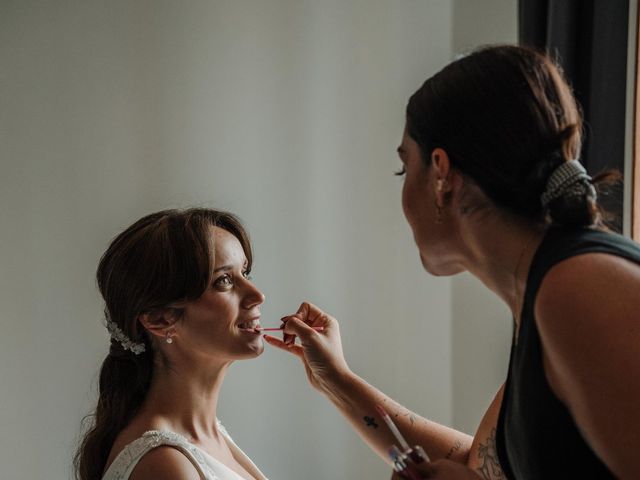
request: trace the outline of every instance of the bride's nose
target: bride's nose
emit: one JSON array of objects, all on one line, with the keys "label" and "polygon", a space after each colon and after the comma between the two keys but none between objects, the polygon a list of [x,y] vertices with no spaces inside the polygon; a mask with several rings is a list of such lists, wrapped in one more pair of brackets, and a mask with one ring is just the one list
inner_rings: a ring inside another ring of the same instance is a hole
[{"label": "bride's nose", "polygon": [[243,301],[243,306],[246,308],[252,308],[261,305],[265,300],[265,296],[252,282],[248,282],[247,287]]}]

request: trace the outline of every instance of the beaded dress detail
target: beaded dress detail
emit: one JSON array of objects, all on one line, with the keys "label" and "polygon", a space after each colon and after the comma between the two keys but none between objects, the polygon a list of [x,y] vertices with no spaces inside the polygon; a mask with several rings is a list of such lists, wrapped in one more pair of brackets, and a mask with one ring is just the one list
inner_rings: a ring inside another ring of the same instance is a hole
[{"label": "beaded dress detail", "polygon": [[[199,473],[202,480],[244,480],[242,477],[221,462],[194,445],[181,435],[167,430],[149,430],[137,439],[130,443],[122,450],[111,464],[103,476],[101,480],[127,480],[137,464],[146,453],[160,446],[171,446],[183,453],[191,462]],[[235,444],[222,424],[218,420],[218,426],[234,455],[246,470],[260,480],[268,480],[243,451]]]}]

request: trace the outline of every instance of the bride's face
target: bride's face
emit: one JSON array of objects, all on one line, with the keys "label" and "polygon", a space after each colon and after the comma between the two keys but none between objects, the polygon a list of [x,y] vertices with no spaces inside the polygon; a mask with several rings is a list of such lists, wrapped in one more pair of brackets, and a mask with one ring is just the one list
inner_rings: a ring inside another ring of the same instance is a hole
[{"label": "bride's face", "polygon": [[186,304],[184,308],[184,314],[176,330],[176,340],[181,348],[187,348],[192,352],[225,360],[256,357],[263,352],[264,346],[261,335],[249,330],[258,325],[260,317],[260,307],[265,297],[250,280],[246,256],[239,240],[232,233],[217,227],[212,227],[215,263],[211,283],[201,297]]}]

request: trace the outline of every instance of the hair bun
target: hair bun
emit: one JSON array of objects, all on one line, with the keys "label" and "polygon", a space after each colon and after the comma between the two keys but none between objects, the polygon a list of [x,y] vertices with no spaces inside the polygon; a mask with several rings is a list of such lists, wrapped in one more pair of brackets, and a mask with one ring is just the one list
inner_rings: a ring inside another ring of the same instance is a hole
[{"label": "hair bun", "polygon": [[578,160],[570,160],[562,163],[553,171],[547,180],[545,189],[541,196],[541,201],[543,208],[547,208],[551,202],[557,198],[564,196],[579,196],[588,193],[592,193],[595,197],[595,190],[591,183],[592,179]]},{"label": "hair bun", "polygon": [[545,189],[540,198],[542,206],[547,212],[553,223],[558,224],[576,226],[585,226],[594,224],[598,222],[597,193],[591,178],[578,160],[570,160],[563,163],[552,172],[547,181]]}]

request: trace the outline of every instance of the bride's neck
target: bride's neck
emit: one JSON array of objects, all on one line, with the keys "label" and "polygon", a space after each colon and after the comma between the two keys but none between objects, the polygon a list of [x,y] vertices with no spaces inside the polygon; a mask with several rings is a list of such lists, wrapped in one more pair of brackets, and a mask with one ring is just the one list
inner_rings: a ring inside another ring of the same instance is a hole
[{"label": "bride's neck", "polygon": [[144,414],[158,419],[167,424],[166,428],[176,431],[195,440],[206,438],[219,438],[216,413],[219,394],[229,363],[214,368],[210,365],[205,368],[196,368],[192,365],[188,366],[173,365],[169,368],[162,366],[156,366],[149,390],[141,410]]}]

